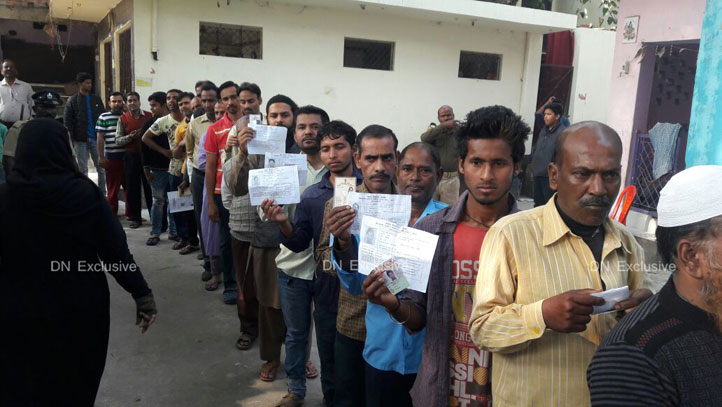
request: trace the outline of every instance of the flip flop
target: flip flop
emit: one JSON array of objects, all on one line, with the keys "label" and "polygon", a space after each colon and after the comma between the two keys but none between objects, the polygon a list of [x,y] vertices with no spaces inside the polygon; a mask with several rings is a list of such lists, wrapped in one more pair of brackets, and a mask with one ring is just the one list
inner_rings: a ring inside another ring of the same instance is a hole
[{"label": "flip flop", "polygon": [[259,374],[259,379],[265,382],[271,382],[275,380],[278,369],[280,365],[279,361],[275,366],[271,366],[273,362],[267,362],[262,365],[261,370]]},{"label": "flip flop", "polygon": [[222,282],[223,281],[217,280],[211,280],[205,283],[205,290],[209,291],[213,291],[217,290]]},{"label": "flip flop", "polygon": [[308,361],[306,365],[306,378],[309,379],[313,379],[317,377],[318,377],[319,373],[317,369],[314,366],[311,361]]},{"label": "flip flop", "polygon": [[247,333],[243,332],[240,336],[238,340],[236,342],[236,348],[243,351],[251,349],[252,345],[255,340],[256,339]]}]

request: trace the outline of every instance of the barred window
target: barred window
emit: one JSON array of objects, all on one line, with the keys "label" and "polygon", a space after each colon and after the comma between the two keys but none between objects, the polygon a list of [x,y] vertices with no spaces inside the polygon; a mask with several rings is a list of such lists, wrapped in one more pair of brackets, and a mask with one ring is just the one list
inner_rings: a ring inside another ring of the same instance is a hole
[{"label": "barred window", "polygon": [[394,43],[361,39],[345,38],[344,49],[344,67],[383,70],[389,71],[393,70],[394,48]]},{"label": "barred window", "polygon": [[463,78],[468,78],[490,80],[500,80],[500,72],[502,55],[496,54],[471,52],[469,51],[461,51],[460,56],[458,73],[458,77]]},{"label": "barred window", "polygon": [[214,23],[200,22],[199,39],[199,53],[202,55],[210,55],[241,58],[256,59],[262,59],[262,28],[256,27],[240,26]]}]

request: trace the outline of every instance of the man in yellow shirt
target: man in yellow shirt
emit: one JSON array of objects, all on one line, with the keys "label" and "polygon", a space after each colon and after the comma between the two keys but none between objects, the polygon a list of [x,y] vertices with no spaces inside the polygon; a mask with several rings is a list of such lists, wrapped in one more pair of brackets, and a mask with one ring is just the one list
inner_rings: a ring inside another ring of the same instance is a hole
[{"label": "man in yellow shirt", "polygon": [[469,325],[471,337],[478,346],[492,352],[492,398],[495,406],[556,406],[582,407],[590,404],[585,371],[600,341],[616,324],[618,313],[592,315],[594,305],[604,305],[604,300],[590,294],[629,285],[630,297],[616,304],[616,311],[629,310],[653,294],[644,288],[643,251],[632,235],[620,224],[607,218],[608,212],[620,188],[622,143],[614,129],[597,122],[581,122],[566,129],[557,141],[555,158],[549,166],[550,186],[557,192],[546,205],[503,218],[491,227],[482,245],[474,305]]}]

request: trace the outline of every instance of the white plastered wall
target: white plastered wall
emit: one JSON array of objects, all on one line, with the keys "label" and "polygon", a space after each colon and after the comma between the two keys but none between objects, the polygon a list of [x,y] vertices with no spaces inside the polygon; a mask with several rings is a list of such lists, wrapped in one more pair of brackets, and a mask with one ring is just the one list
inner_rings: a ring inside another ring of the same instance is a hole
[{"label": "white plastered wall", "polygon": [[616,33],[612,31],[584,28],[576,28],[574,32],[574,57],[573,61],[574,73],[569,104],[569,114],[572,122],[577,122],[589,120],[593,120],[606,123],[609,102]]},{"label": "white plastered wall", "polygon": [[[176,87],[190,91],[198,79],[211,79],[217,84],[227,80],[256,82],[261,88],[264,100],[280,92],[290,96],[299,104],[313,104],[324,108],[333,119],[345,120],[358,130],[371,123],[386,125],[395,131],[402,146],[417,140],[430,121],[436,121],[437,108],[444,103],[453,106],[459,120],[472,109],[491,104],[501,104],[512,108],[532,123],[540,60],[541,35],[464,25],[398,18],[385,15],[297,6],[262,7],[253,2],[221,2],[221,8],[212,2],[158,0],[159,19],[158,32],[158,61],[151,58],[152,28],[152,0],[134,0],[134,19],[133,28],[136,89],[144,101],[151,92]],[[263,27],[263,60],[256,60],[199,55],[198,33],[200,21]],[[394,70],[390,72],[342,67],[344,37],[350,37],[395,42]],[[500,81],[457,78],[460,50],[503,54]],[[138,86],[139,81],[153,81],[151,86]]]}]

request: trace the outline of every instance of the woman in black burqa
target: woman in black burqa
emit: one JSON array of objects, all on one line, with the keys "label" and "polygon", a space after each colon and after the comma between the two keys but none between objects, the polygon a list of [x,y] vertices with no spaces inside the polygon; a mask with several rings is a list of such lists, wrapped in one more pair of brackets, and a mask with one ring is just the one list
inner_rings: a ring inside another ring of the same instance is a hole
[{"label": "woman in black burqa", "polygon": [[0,185],[0,353],[0,406],[93,406],[105,364],[109,332],[109,291],[105,273],[109,273],[135,299],[137,306],[136,322],[143,332],[153,323],[157,311],[152,293],[129,251],[124,231],[96,185],[77,170],[66,129],[56,121],[49,119],[36,119],[26,123],[21,131],[16,152],[16,164],[5,185]]}]

